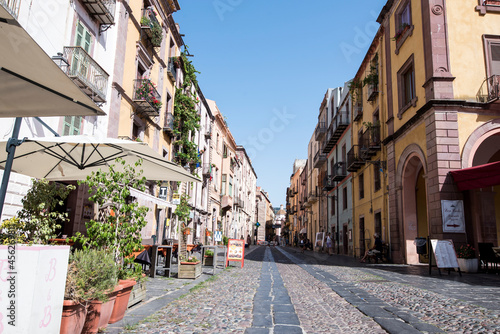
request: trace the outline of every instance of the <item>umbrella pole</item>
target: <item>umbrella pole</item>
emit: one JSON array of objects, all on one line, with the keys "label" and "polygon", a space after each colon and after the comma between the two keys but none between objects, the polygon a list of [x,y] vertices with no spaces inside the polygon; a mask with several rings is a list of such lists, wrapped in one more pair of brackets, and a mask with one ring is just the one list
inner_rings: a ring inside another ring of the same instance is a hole
[{"label": "umbrella pole", "polygon": [[1,219],[4,204],[6,195],[7,188],[9,180],[13,162],[16,148],[18,146],[23,142],[18,140],[22,118],[18,116],[15,121],[12,137],[9,139],[6,151],[8,154],[3,175],[0,191],[0,217]]}]

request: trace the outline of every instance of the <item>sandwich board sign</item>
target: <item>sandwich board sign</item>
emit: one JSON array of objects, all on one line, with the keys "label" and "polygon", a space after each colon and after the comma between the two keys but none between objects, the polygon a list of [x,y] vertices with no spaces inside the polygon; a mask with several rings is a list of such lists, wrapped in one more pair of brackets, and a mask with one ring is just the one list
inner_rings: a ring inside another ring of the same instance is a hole
[{"label": "sandwich board sign", "polygon": [[[450,269],[455,268],[459,268],[457,257],[452,239],[445,240],[431,239],[432,249],[438,270],[441,268],[445,268]],[[432,259],[430,259],[429,263],[431,266]],[[458,269],[460,276],[461,276],[460,268]]]},{"label": "sandwich board sign", "polygon": [[244,254],[245,240],[243,239],[229,239],[228,244],[228,248],[226,260],[226,268],[228,265],[229,261],[240,261],[241,263],[241,268],[243,268],[244,262]]}]

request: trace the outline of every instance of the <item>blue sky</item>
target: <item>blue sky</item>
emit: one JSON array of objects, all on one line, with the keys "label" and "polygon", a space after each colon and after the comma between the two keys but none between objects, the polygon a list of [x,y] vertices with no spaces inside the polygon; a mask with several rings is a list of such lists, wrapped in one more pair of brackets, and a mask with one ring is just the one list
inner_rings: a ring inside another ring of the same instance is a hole
[{"label": "blue sky", "polygon": [[194,65],[199,72],[198,80],[205,97],[215,101],[224,116],[238,145],[242,145],[246,148],[258,177],[257,184],[268,193],[274,207],[285,203],[294,159],[307,159],[307,146],[317,123],[319,108],[327,88],[341,86],[354,76],[378,28],[376,20],[386,0],[364,0],[350,1],[328,0],[179,0],[181,10],[173,14],[174,19],[180,26],[180,31],[191,54]]}]

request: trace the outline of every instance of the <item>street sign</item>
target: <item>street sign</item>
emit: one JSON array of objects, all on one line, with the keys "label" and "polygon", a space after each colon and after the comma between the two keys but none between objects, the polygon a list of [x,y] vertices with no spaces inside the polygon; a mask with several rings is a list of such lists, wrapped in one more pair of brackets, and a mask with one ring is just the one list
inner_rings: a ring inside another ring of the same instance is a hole
[{"label": "street sign", "polygon": [[254,225],[257,227],[261,226],[260,225],[260,223],[258,222]]},{"label": "street sign", "polygon": [[172,204],[179,205],[180,203],[180,196],[177,192],[177,194],[172,194]]},{"label": "street sign", "polygon": [[217,243],[218,242],[222,241],[222,232],[220,231],[215,231],[214,234],[214,239]]}]

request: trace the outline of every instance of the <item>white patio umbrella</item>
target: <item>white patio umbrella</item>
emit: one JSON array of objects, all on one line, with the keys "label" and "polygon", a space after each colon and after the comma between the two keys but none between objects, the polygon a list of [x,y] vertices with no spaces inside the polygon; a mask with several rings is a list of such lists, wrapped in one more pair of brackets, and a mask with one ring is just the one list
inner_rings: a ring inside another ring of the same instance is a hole
[{"label": "white patio umbrella", "polygon": [[[138,142],[111,138],[99,139],[92,137],[81,135],[77,136],[47,137],[26,139],[16,150],[12,168],[15,172],[37,178],[43,178],[54,181],[73,180],[83,180],[93,171],[101,170],[106,171],[108,165],[113,164],[116,158],[123,158],[127,164],[133,164],[140,159],[144,159],[141,168],[144,176],[149,180],[202,182],[181,167],[165,159],[146,144]],[[0,143],[0,152],[5,152],[7,141],[3,139]],[[6,160],[0,157],[0,168],[4,168]]]}]

